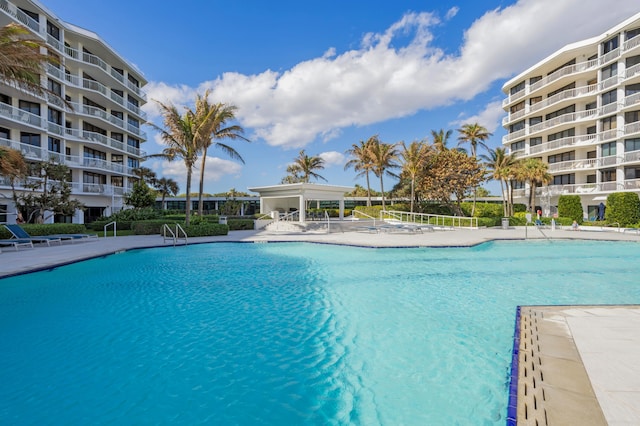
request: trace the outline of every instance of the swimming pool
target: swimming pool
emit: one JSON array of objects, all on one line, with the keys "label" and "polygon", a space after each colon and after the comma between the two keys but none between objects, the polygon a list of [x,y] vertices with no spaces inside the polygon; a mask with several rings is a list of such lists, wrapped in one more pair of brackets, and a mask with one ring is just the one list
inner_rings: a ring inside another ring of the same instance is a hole
[{"label": "swimming pool", "polygon": [[301,243],[255,244],[225,243],[132,251],[36,273],[0,280],[0,349],[4,360],[0,375],[0,417],[9,423],[24,424],[140,423],[303,424],[505,424],[508,377],[516,305],[529,304],[640,304],[639,243],[525,241],[488,243],[472,248],[426,249],[372,249]]}]

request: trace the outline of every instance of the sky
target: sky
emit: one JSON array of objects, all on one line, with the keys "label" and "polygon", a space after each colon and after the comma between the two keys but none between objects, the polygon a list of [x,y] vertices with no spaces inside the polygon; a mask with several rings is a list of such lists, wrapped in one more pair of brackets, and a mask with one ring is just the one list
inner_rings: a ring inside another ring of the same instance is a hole
[{"label": "sky", "polygon": [[[39,0],[60,19],[95,32],[118,53],[141,70],[148,82],[145,89],[149,101],[144,107],[150,121],[162,125],[155,101],[191,107],[197,95],[211,89],[210,100],[237,106],[236,119],[250,141],[225,141],[239,153],[245,162],[233,161],[217,148],[209,151],[205,172],[205,192],[248,191],[248,187],[277,185],[286,174],[286,168],[301,151],[325,159],[325,169],[317,172],[332,185],[365,186],[364,178],[356,178],[353,168],[345,171],[346,150],[376,134],[385,143],[430,139],[432,130],[453,130],[450,145],[457,144],[457,129],[467,123],[480,123],[494,135],[486,142],[491,149],[500,146],[506,132],[502,127],[502,84],[567,44],[597,36],[640,11],[638,0],[527,0],[511,1],[489,0],[349,0],[237,0],[184,0],[179,3],[151,0]],[[184,193],[186,176],[183,162],[154,159],[142,163],[163,177],[175,179]],[[161,152],[163,147],[157,133],[147,126],[148,139],[142,147],[149,154]],[[498,194],[499,184],[484,185],[494,194]],[[391,188],[397,180],[385,178],[384,189]],[[371,189],[380,190],[378,179],[372,176]],[[191,187],[197,189],[198,176]]]}]

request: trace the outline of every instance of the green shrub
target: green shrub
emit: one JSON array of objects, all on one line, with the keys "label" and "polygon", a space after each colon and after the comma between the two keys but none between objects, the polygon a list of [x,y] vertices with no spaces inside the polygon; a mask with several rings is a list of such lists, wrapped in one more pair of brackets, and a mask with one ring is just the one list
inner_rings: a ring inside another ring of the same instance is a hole
[{"label": "green shrub", "polygon": [[560,195],[558,203],[558,215],[561,217],[566,217],[576,221],[580,224],[583,222],[583,216],[584,218],[583,210],[581,202],[579,195]]},{"label": "green shrub", "polygon": [[606,223],[611,224],[617,223],[623,227],[633,225],[640,221],[640,199],[637,193],[627,192],[609,194],[607,198]]},{"label": "green shrub", "polygon": [[[87,228],[82,224],[55,223],[53,224],[24,224],[20,225],[27,233],[33,236],[42,236],[58,234],[72,234],[87,233]],[[1,227],[0,232],[0,239],[8,239],[12,237],[12,235],[5,227]]]},{"label": "green shrub", "polygon": [[229,230],[253,230],[254,228],[254,221],[251,219],[228,219],[228,226]]},{"label": "green shrub", "polygon": [[207,222],[203,222],[197,225],[191,225],[184,228],[185,231],[189,237],[214,236],[227,235],[229,230],[229,226],[227,225]]},{"label": "green shrub", "polygon": [[[484,202],[480,203],[476,203],[474,214],[475,217],[500,217],[500,218],[504,215],[504,211],[502,203],[493,203]],[[460,204],[465,216],[470,217],[473,206],[473,202],[464,202]]]},{"label": "green shrub", "polygon": [[[104,226],[112,222],[112,220],[98,220],[86,225],[90,229],[94,231],[104,231]],[[123,230],[131,230],[132,224],[133,222],[129,220],[122,220],[120,221],[116,221],[116,228],[118,231]],[[114,226],[110,225],[108,230],[112,231]]]},{"label": "green shrub", "polygon": [[175,221],[170,221],[162,219],[156,219],[158,220],[137,221],[131,223],[131,229],[134,235],[155,235],[162,234],[162,229],[164,224],[168,224],[172,229],[175,229],[175,223],[179,223],[182,227],[184,224],[183,222]]},{"label": "green shrub", "polygon": [[380,217],[380,213],[382,209],[382,206],[381,206],[375,205],[377,206],[356,206],[354,210],[356,211],[360,211],[366,215],[371,216],[377,219],[378,218]]}]

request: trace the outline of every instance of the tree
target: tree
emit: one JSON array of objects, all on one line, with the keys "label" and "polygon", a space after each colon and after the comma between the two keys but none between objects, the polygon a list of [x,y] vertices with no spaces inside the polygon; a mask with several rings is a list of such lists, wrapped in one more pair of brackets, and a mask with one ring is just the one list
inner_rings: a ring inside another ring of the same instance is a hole
[{"label": "tree", "polygon": [[158,104],[162,116],[164,128],[159,127],[151,123],[150,125],[160,132],[162,140],[168,146],[159,154],[154,154],[149,156],[149,158],[158,157],[173,161],[181,158],[184,162],[187,174],[186,179],[186,188],[185,225],[189,227],[191,212],[191,184],[193,168],[198,158],[198,148],[195,137],[195,131],[194,112],[187,108],[183,116],[181,115],[176,107],[170,104],[164,104],[158,101],[154,101]]},{"label": "tree", "polygon": [[[43,223],[55,214],[73,215],[77,209],[81,209],[85,206],[76,199],[71,199],[70,170],[67,166],[50,161],[33,164],[29,174],[40,178],[27,180],[24,185],[27,190],[15,196],[18,209],[26,213],[27,222]],[[45,216],[45,212],[50,212],[50,216]]]},{"label": "tree", "polygon": [[[449,207],[459,215],[463,215],[461,203],[470,191],[484,181],[485,170],[474,157],[469,157],[466,153],[456,150],[445,150],[435,154],[430,166],[420,178],[421,190],[427,197]],[[455,196],[453,202],[451,196]]]},{"label": "tree", "polygon": [[401,155],[403,162],[403,172],[410,178],[410,196],[411,200],[410,207],[410,211],[414,213],[415,189],[415,185],[416,179],[421,171],[424,169],[432,152],[430,146],[424,142],[413,141],[408,147],[404,142],[401,143],[402,149]]},{"label": "tree", "polygon": [[129,193],[125,194],[124,199],[125,204],[132,206],[133,208],[140,209],[153,206],[155,202],[156,196],[155,192],[142,180],[139,180],[134,183],[132,190]]},{"label": "tree", "polygon": [[352,166],[357,173],[357,178],[364,175],[366,178],[367,192],[367,207],[371,206],[371,192],[369,174],[373,169],[373,162],[370,150],[371,142],[374,137],[372,137],[365,142],[361,140],[359,144],[353,144],[351,149],[347,150],[346,153],[352,157],[344,166],[344,171]]},{"label": "tree", "polygon": [[157,176],[155,172],[150,169],[146,167],[137,167],[132,170],[133,174],[139,179],[144,182],[148,185],[154,186],[157,180]]},{"label": "tree", "polygon": [[537,158],[528,158],[521,162],[520,162],[518,167],[514,171],[517,181],[529,182],[529,211],[533,213],[535,210],[535,188],[540,185],[545,185],[552,181],[552,177],[548,172],[548,164]]},{"label": "tree", "polygon": [[161,207],[164,211],[166,209],[165,200],[166,196],[175,196],[179,191],[179,186],[177,182],[170,178],[162,178],[156,180],[154,187],[161,196]]},{"label": "tree", "polygon": [[[471,150],[471,156],[476,159],[477,155],[477,149],[478,145],[488,150],[489,150],[488,146],[484,143],[492,134],[484,127],[476,123],[471,124],[466,124],[461,127],[463,128],[458,129],[459,134],[458,141],[459,146],[466,143],[470,144]],[[474,214],[477,194],[474,187],[472,214]]]},{"label": "tree", "polygon": [[45,74],[45,64],[50,63],[58,64],[58,60],[53,56],[41,52],[42,48],[46,49],[46,42],[42,39],[33,37],[27,28],[13,23],[0,28],[0,79],[6,84],[42,97],[49,96],[56,98],[65,104],[67,108],[72,109],[71,104],[57,94],[42,86],[40,76]]},{"label": "tree", "polygon": [[512,216],[512,208],[510,204],[509,190],[513,167],[514,167],[517,161],[515,154],[507,154],[506,149],[498,146],[495,150],[489,150],[488,155],[482,155],[481,157],[485,162],[491,177],[492,178],[500,182],[502,199],[503,199],[503,211],[504,217]]},{"label": "tree", "polygon": [[397,144],[388,144],[380,141],[377,135],[372,138],[372,140],[369,148],[373,165],[372,170],[376,176],[380,178],[382,198],[382,209],[385,210],[385,195],[384,191],[383,178],[385,174],[392,177],[398,177],[391,170],[399,167],[398,161],[398,155]]},{"label": "tree", "polygon": [[433,144],[434,148],[438,151],[444,151],[449,149],[447,146],[448,140],[452,134],[451,130],[440,129],[439,131],[431,130],[433,140]]},{"label": "tree", "polygon": [[198,95],[196,100],[195,113],[195,142],[202,155],[202,159],[200,171],[199,193],[198,214],[203,215],[203,197],[205,168],[208,150],[212,146],[221,150],[232,159],[237,160],[244,164],[244,160],[236,150],[229,145],[219,142],[224,139],[250,141],[243,136],[244,130],[240,125],[228,125],[227,123],[235,120],[236,106],[222,103],[210,104],[208,100],[211,90],[207,90],[203,96]]},{"label": "tree", "polygon": [[305,150],[301,150],[298,157],[294,159],[294,163],[287,168],[287,172],[294,178],[298,178],[300,182],[308,183],[311,178],[327,181],[324,177],[315,172],[315,170],[320,170],[324,169],[324,160],[318,156],[310,156],[306,155]]}]

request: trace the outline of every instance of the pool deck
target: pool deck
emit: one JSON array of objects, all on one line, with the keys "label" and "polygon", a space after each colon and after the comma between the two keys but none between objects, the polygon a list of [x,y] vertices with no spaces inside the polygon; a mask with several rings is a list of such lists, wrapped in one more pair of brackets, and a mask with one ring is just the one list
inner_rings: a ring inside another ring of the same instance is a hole
[{"label": "pool deck", "polygon": [[[526,413],[519,406],[516,424],[536,424],[536,418],[542,424],[582,425],[591,424],[627,425],[640,423],[640,362],[636,362],[640,349],[640,306],[563,306],[559,307],[521,307],[518,395],[518,405],[527,406]],[[471,246],[494,240],[568,240],[599,240],[640,242],[640,234],[590,230],[574,231],[513,227],[508,229],[488,228],[473,230],[438,230],[434,232],[415,233],[317,232],[294,233],[261,231],[232,231],[228,236],[189,238],[189,244],[216,242],[239,242],[258,243],[298,241],[368,247],[458,247]],[[0,278],[36,270],[48,269],[81,260],[109,255],[126,250],[152,247],[173,246],[172,242],[165,242],[161,236],[125,236],[48,246],[36,245],[35,249],[0,248]],[[522,372],[523,366],[535,370],[535,374]]]}]

